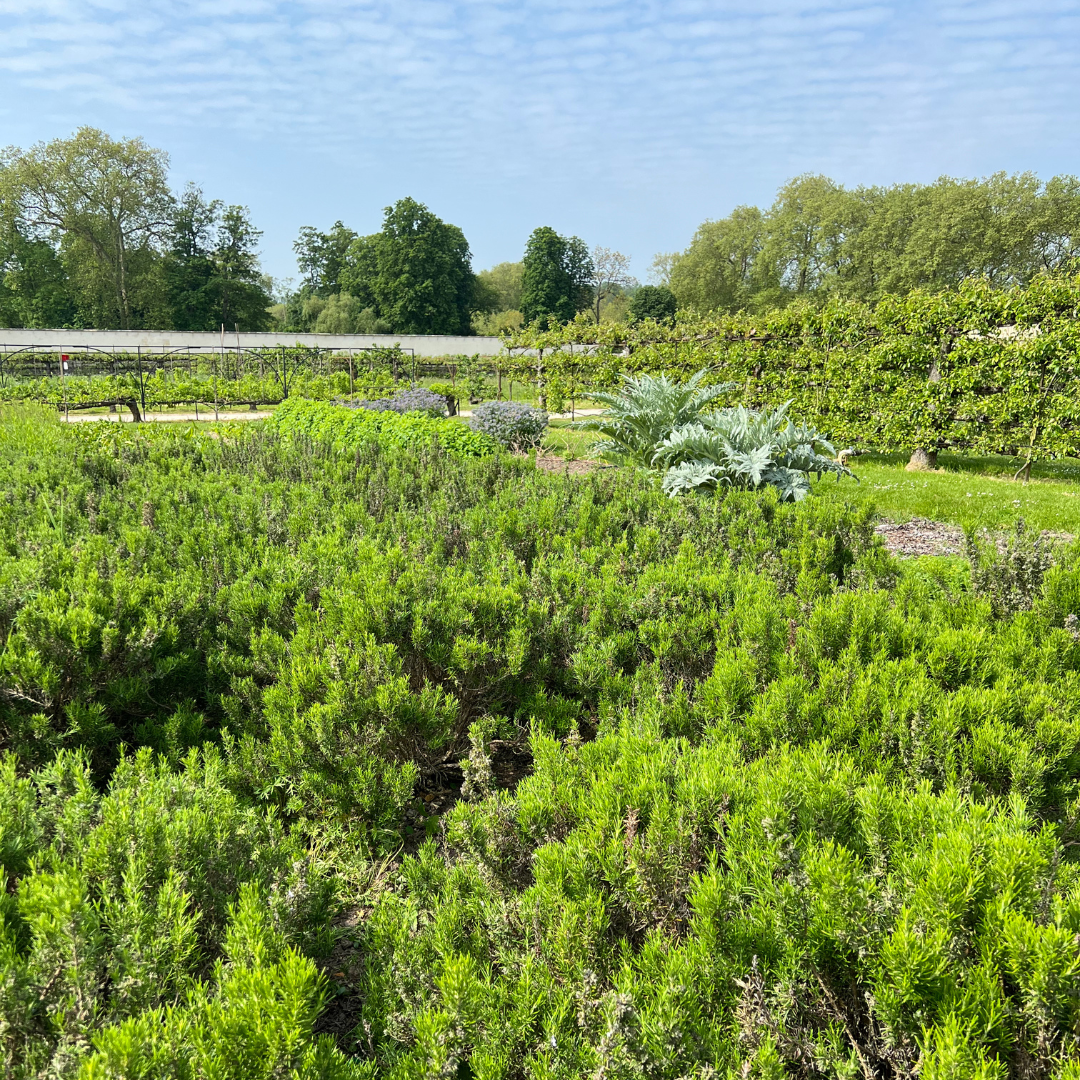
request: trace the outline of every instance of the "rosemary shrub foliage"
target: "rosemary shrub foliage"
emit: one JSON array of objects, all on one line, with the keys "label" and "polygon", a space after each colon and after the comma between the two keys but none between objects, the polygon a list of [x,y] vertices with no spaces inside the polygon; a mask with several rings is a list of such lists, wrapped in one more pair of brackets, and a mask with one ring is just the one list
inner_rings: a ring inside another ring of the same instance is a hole
[{"label": "rosemary shrub foliage", "polygon": [[1012,535],[1006,537],[1000,549],[994,539],[984,537],[981,543],[974,535],[966,537],[967,555],[971,565],[972,584],[974,591],[988,599],[995,617],[1002,617],[1030,608],[1038,596],[1046,573],[1053,564],[1051,545],[1040,534],[1031,531],[1022,518],[1016,521]]},{"label": "rosemary shrub foliage", "polygon": [[[1074,547],[1022,579],[1023,602],[999,609],[992,590],[950,571],[896,565],[876,543],[871,515],[825,501],[783,502],[774,488],[675,501],[631,469],[574,479],[542,473],[510,455],[460,456],[426,438],[400,448],[369,438],[347,442],[258,425],[221,438],[162,426],[74,425],[5,412],[0,418],[0,634],[0,1066],[11,1077],[615,1077],[798,1076],[1072,1077],[1077,1073],[1080,795],[1080,552]],[[450,785],[461,769],[469,790],[424,843],[407,831],[423,810],[417,794]],[[507,784],[507,752],[518,762],[516,787]]]},{"label": "rosemary shrub foliage", "polygon": [[481,456],[499,451],[499,444],[483,434],[454,421],[412,410],[351,408],[341,405],[291,398],[276,410],[270,422],[288,436],[327,441],[337,450],[354,450],[366,444],[377,443],[389,450],[410,448],[433,442],[449,452],[464,455]]}]

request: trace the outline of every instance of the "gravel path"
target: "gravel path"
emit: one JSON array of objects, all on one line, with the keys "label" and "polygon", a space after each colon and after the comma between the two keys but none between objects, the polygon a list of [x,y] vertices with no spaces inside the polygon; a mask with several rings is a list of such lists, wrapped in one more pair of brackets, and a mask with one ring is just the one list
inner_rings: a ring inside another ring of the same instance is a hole
[{"label": "gravel path", "polygon": [[[143,418],[148,422],[172,422],[213,421],[213,407],[206,409],[200,409],[197,416],[193,411],[162,413],[149,413]],[[75,423],[98,421],[131,422],[131,414],[126,409],[121,413],[110,414],[73,412],[63,418],[68,422]],[[269,411],[245,412],[230,412],[220,411],[219,421],[241,421],[265,419],[272,415]],[[598,415],[604,410],[598,409],[579,409],[574,413],[574,418]],[[571,420],[571,413],[550,413],[548,418],[559,420]],[[472,410],[461,410],[459,415],[464,418],[472,417]]]}]

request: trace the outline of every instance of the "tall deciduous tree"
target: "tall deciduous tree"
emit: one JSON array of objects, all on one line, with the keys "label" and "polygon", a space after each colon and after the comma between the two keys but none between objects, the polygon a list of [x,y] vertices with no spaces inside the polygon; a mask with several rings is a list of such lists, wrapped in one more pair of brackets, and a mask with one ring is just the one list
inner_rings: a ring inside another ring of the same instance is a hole
[{"label": "tall deciduous tree", "polygon": [[756,207],[740,206],[726,219],[705,222],[700,226],[683,256],[676,259],[670,269],[667,283],[684,306],[701,311],[722,310],[734,311],[751,306],[753,299],[763,293],[775,294],[778,290],[778,275],[770,270],[761,256],[766,236],[765,215]]},{"label": "tall deciduous tree", "polygon": [[591,307],[594,269],[586,244],[576,237],[565,238],[549,227],[539,227],[530,235],[523,262],[521,310],[526,324],[554,315],[561,322],[571,321],[577,312]]},{"label": "tall deciduous tree", "polygon": [[248,332],[266,329],[270,320],[268,309],[272,301],[259,272],[256,246],[261,233],[252,225],[247,207],[225,205],[219,200],[206,201],[201,190],[190,184],[174,206],[164,271],[170,319],[173,329],[211,331],[223,326],[230,330],[237,326]]},{"label": "tall deciduous tree", "polygon": [[630,301],[629,310],[630,321],[636,322],[652,318],[658,322],[665,322],[674,318],[677,311],[677,300],[671,290],[665,286],[656,286],[646,285],[637,289]]},{"label": "tall deciduous tree", "polygon": [[763,256],[775,270],[790,293],[799,296],[815,292],[830,273],[837,274],[843,261],[843,243],[848,205],[842,188],[826,177],[806,175],[795,178],[782,188],[770,213],[769,230],[763,246]]},{"label": "tall deciduous tree", "polygon": [[348,263],[349,247],[359,234],[337,220],[328,232],[323,233],[309,226],[302,227],[293,247],[304,282],[313,294],[324,297],[338,293],[342,290],[341,276]]},{"label": "tall deciduous tree", "polygon": [[478,302],[474,310],[493,312],[520,311],[522,298],[523,263],[519,262],[503,262],[487,270],[481,271],[477,274]]},{"label": "tall deciduous tree", "polygon": [[592,285],[593,291],[593,309],[596,322],[600,323],[602,302],[614,292],[626,288],[635,282],[629,270],[630,258],[617,251],[594,245],[591,254],[591,259],[594,269]]},{"label": "tall deciduous tree", "polygon": [[269,324],[269,309],[271,298],[264,286],[258,265],[257,244],[262,234],[251,222],[248,207],[232,205],[224,208],[217,228],[216,245],[213,257],[215,269],[214,285],[221,324],[228,328],[239,326],[241,330],[253,331],[264,330]]},{"label": "tall deciduous tree", "polygon": [[207,202],[201,189],[190,183],[174,205],[165,261],[166,295],[172,328],[185,331],[202,331],[215,329],[217,306],[214,286],[215,268],[213,259],[214,231],[222,205],[217,199]]},{"label": "tall deciduous tree", "polygon": [[98,130],[84,126],[71,138],[41,143],[24,152],[15,154],[0,174],[4,200],[15,205],[19,224],[27,236],[59,243],[66,257],[78,264],[75,276],[84,290],[98,291],[99,318],[123,328],[131,327],[140,310],[149,311],[155,302],[146,292],[161,288],[160,277],[153,272],[158,248],[169,227],[171,200],[166,178],[168,159],[165,152],[151,148],[141,139],[114,140]]},{"label": "tall deciduous tree", "polygon": [[6,226],[0,219],[0,326],[39,328],[74,326],[78,320],[78,309],[72,285],[62,261],[53,245],[43,240],[28,240],[10,221]]},{"label": "tall deciduous tree", "polygon": [[412,198],[404,198],[385,210],[382,230],[375,235],[355,239],[348,249],[347,264],[340,274],[340,286],[396,332],[426,334],[469,334],[474,287],[470,248],[460,228],[444,222],[426,207]]}]

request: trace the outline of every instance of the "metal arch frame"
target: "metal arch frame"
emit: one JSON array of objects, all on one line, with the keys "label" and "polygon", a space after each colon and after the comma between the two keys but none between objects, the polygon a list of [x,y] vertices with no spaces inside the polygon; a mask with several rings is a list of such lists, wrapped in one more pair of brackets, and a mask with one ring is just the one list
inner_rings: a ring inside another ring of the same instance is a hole
[{"label": "metal arch frame", "polygon": [[[271,347],[238,344],[234,346],[192,345],[164,347],[158,352],[154,346],[135,345],[134,354],[128,348],[119,353],[116,345],[108,350],[87,344],[73,344],[68,352],[71,356],[98,357],[112,362],[112,375],[118,376],[117,366],[120,357],[135,357],[135,370],[129,372],[138,378],[140,405],[144,416],[146,412],[146,372],[143,361],[153,361],[150,366],[168,368],[168,360],[180,357],[199,358],[221,356],[223,361],[227,352],[236,354],[238,378],[241,356],[253,354],[270,359],[280,350],[283,365],[279,374],[270,360],[271,370],[286,396],[299,360],[306,354],[335,356],[347,354],[351,385],[354,375],[353,359],[357,353],[388,352],[390,348],[373,344],[342,349],[308,345]],[[38,344],[13,348],[0,341],[0,388],[11,375],[10,364],[13,358],[24,355],[49,357],[65,355],[63,345]],[[395,346],[393,351],[407,358],[412,377],[416,376],[416,351],[414,347]],[[395,383],[400,378],[398,363],[392,365]],[[46,378],[53,378],[50,361],[46,359]],[[62,380],[66,377],[60,360],[57,377]],[[291,354],[294,358],[291,373],[286,358]]]},{"label": "metal arch frame", "polygon": [[[0,386],[3,386],[4,379],[8,372],[8,361],[13,357],[26,353],[37,355],[42,354],[49,356],[56,354],[61,356],[66,355],[61,347],[36,345],[26,346],[10,351],[8,346],[0,343]],[[116,353],[109,353],[104,350],[86,345],[71,346],[71,353],[80,352],[86,355],[93,353],[98,355],[115,358]],[[62,361],[61,359],[59,377],[63,378]],[[52,378],[52,374],[47,374],[46,378]]]}]

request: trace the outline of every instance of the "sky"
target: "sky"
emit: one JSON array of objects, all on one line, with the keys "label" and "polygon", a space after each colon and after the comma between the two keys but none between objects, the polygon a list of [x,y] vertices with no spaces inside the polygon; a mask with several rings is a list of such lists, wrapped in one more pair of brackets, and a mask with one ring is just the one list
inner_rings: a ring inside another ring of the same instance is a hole
[{"label": "sky", "polygon": [[521,258],[529,233],[541,224],[632,256],[632,271],[644,282],[655,253],[685,249],[698,225],[746,203],[768,206],[783,182],[800,173],[823,173],[848,185],[931,181],[940,175],[981,176],[995,172],[1080,173],[1080,0],[867,3],[856,0],[668,0],[463,0],[273,2],[265,0],[0,0],[0,145],[28,146],[91,125],[118,137],[139,137],[169,152],[173,185],[195,180],[209,196],[247,205],[261,230],[263,268],[277,278],[299,277],[291,244],[303,224],[326,230],[338,218],[362,234],[379,230],[384,206],[409,194],[464,231],[477,269]]}]

